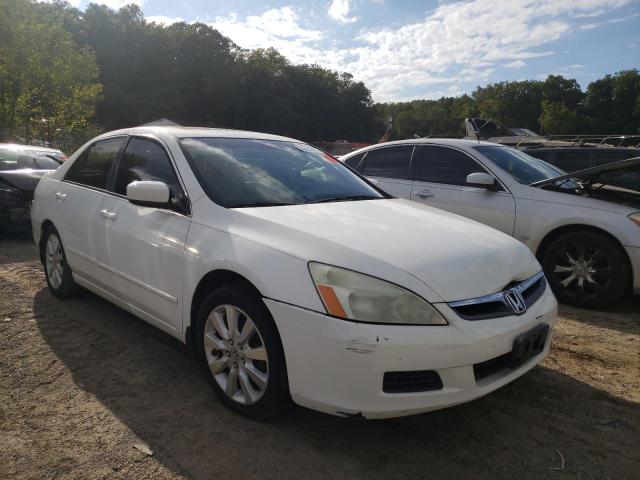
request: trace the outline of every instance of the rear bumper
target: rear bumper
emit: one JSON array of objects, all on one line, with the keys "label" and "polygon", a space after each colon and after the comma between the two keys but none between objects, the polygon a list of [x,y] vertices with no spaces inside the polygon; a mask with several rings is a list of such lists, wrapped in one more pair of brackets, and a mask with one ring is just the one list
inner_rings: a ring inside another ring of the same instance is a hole
[{"label": "rear bumper", "polygon": [[633,292],[636,294],[640,294],[640,247],[635,247],[625,246],[625,248],[629,257],[631,265],[633,278],[632,282]]},{"label": "rear bumper", "polygon": [[[476,382],[473,366],[510,352],[516,337],[540,324],[553,325],[557,314],[557,302],[548,287],[543,296],[524,315],[477,321],[460,320],[445,304],[436,305],[451,324],[444,326],[400,326],[364,324],[346,321],[271,300],[264,299],[280,331],[286,358],[290,390],[293,400],[300,405],[327,413],[339,415],[361,415],[367,418],[388,418],[425,412],[463,403],[484,395],[510,382],[530,370],[548,354],[551,337],[550,332],[542,352],[514,370],[504,368]],[[383,393],[383,377],[386,372],[422,371],[435,369],[442,381],[442,389],[413,393]]]}]

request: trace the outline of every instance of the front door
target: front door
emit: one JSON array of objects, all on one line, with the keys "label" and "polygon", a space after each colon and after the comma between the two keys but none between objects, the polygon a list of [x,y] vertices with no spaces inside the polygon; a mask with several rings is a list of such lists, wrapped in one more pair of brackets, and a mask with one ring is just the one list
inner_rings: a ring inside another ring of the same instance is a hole
[{"label": "front door", "polygon": [[515,217],[515,202],[513,196],[502,187],[497,191],[466,185],[466,178],[471,173],[479,172],[490,173],[474,159],[462,151],[448,147],[432,145],[418,146],[413,158],[412,169],[414,180],[411,192],[411,199],[431,206],[452,212],[488,225],[513,236]]}]

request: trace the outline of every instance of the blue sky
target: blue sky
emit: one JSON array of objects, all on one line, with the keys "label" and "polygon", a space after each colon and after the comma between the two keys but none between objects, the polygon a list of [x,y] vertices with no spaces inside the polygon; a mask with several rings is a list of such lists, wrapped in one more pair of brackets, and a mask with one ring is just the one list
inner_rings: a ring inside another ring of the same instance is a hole
[{"label": "blue sky", "polygon": [[[241,47],[250,48],[273,46],[295,63],[315,63],[341,71],[348,71],[370,88],[376,101],[401,101],[418,98],[435,98],[471,92],[478,85],[507,80],[542,79],[549,74],[558,74],[577,79],[584,89],[590,81],[609,73],[640,66],[640,0],[470,0],[466,1],[370,0],[294,0],[249,1],[193,0],[185,3],[168,0],[136,0],[132,2],[105,0],[101,2],[115,8],[127,3],[138,3],[148,19],[166,24],[176,21],[201,21],[217,28]],[[87,4],[86,0],[71,0],[82,9]]]}]

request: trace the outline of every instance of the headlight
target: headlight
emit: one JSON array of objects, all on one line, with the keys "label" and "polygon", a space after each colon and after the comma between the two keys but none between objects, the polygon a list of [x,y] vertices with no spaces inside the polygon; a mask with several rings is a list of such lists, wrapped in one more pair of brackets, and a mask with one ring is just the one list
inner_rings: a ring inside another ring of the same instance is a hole
[{"label": "headlight", "polygon": [[628,218],[634,223],[639,226],[640,226],[640,212],[636,213],[630,214]]},{"label": "headlight", "polygon": [[417,295],[405,289],[385,281],[370,276],[345,269],[313,262],[309,262],[309,267],[311,275],[320,296],[327,311],[331,315],[345,319],[374,323],[397,324],[446,325],[446,321],[434,307]]}]

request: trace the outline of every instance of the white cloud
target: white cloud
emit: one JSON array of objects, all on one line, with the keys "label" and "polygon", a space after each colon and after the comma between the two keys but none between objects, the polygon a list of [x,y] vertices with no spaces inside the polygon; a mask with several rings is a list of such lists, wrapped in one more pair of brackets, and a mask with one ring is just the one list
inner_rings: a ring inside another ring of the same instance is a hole
[{"label": "white cloud", "polygon": [[215,21],[208,24],[230,38],[242,48],[263,48],[274,47],[293,62],[300,63],[312,63],[317,62],[320,51],[309,46],[323,39],[324,35],[321,31],[307,28],[301,25],[299,16],[293,8],[288,6],[277,9],[271,9],[258,16],[250,16],[242,20],[235,14],[224,17],[216,17]]},{"label": "white cloud", "polygon": [[[429,98],[452,91],[450,85],[457,85],[456,93],[491,80],[496,67],[521,68],[527,60],[557,54],[547,46],[552,42],[572,34],[577,28],[578,16],[587,18],[612,11],[631,2],[627,0],[500,0],[499,9],[494,0],[474,0],[441,4],[418,21],[405,25],[369,30],[360,30],[348,46],[303,23],[302,16],[292,7],[273,8],[260,15],[243,18],[237,15],[218,17],[209,25],[218,29],[242,47],[251,48],[273,46],[295,63],[317,63],[326,67],[352,73],[356,80],[364,81],[373,93],[375,100],[385,101],[424,97]],[[337,12],[348,20],[351,8]]]},{"label": "white cloud", "polygon": [[157,15],[155,16],[145,16],[145,18],[148,23],[152,23],[152,22],[166,26],[175,23],[184,22],[185,20],[180,17],[170,17],[162,15]]},{"label": "white cloud", "polygon": [[517,69],[522,68],[527,65],[525,64],[527,63],[522,60],[515,60],[511,62],[504,65],[504,67],[508,68],[512,68]]},{"label": "white cloud", "polygon": [[349,0],[332,0],[328,10],[328,15],[334,19],[342,23],[352,23],[356,21],[358,17],[349,17],[351,6]]},{"label": "white cloud", "polygon": [[[135,4],[142,7],[146,0],[91,0],[89,3],[103,4],[112,9],[117,10],[127,5],[131,4]],[[80,3],[80,1],[77,2]]]}]

